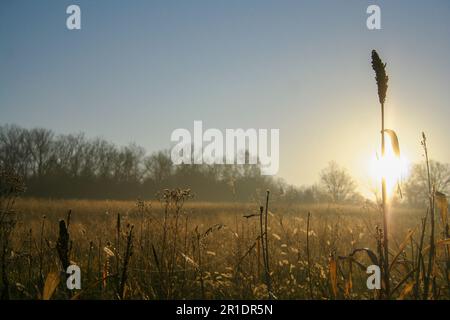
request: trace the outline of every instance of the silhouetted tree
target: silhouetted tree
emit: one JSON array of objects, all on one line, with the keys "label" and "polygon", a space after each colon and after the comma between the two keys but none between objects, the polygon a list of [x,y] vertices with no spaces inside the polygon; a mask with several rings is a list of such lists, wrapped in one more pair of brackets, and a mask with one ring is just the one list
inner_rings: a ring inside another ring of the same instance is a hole
[{"label": "silhouetted tree", "polygon": [[356,185],[351,177],[344,168],[341,168],[335,161],[331,161],[325,169],[323,169],[320,175],[320,179],[323,186],[333,202],[337,203],[346,201],[355,193]]},{"label": "silhouetted tree", "polygon": [[[404,184],[403,188],[408,204],[413,205],[411,206],[424,205],[428,200],[428,182],[426,165],[423,161],[422,163],[417,163],[412,165],[409,178]],[[450,164],[445,164],[432,160],[429,162],[431,181],[432,184],[435,188],[435,190],[448,194],[450,191]]]}]

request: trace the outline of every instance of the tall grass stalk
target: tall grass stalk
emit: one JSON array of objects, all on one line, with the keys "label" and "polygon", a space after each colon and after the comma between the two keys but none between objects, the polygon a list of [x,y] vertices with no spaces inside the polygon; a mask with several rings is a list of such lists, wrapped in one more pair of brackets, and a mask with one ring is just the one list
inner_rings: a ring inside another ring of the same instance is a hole
[{"label": "tall grass stalk", "polygon": [[126,284],[128,277],[128,270],[130,258],[132,254],[133,250],[133,230],[134,226],[131,226],[128,233],[127,238],[127,243],[126,250],[123,262],[122,271],[120,282],[118,295],[121,300],[125,298],[125,292]]},{"label": "tall grass stalk", "polygon": [[[372,50],[372,66],[376,74],[376,79],[378,90],[379,101],[381,108],[381,158],[385,157],[385,102],[388,85],[388,76],[386,73],[386,64],[382,62],[379,56],[375,50]],[[387,201],[386,182],[386,178],[383,174],[382,181],[382,201],[383,223],[383,245],[384,253],[383,264],[385,291],[385,296],[388,300],[390,296],[390,286],[389,263],[388,227],[388,210]]]},{"label": "tall grass stalk", "polygon": [[44,239],[45,225],[46,217],[44,214],[42,217],[42,221],[40,231],[40,238],[39,257],[39,281],[41,286],[43,286],[44,280],[43,267],[44,269]]},{"label": "tall grass stalk", "polygon": [[272,295],[272,290],[270,274],[269,258],[268,243],[268,211],[269,197],[270,193],[267,189],[266,196],[266,203],[265,210],[263,206],[260,206],[260,237],[262,252],[264,268],[265,278],[265,282],[267,289],[268,298],[271,299],[273,294]]},{"label": "tall grass stalk", "polygon": [[312,279],[311,270],[310,250],[309,234],[310,232],[310,222],[311,214],[312,213],[308,212],[307,219],[306,239],[306,252],[307,256],[308,272],[308,278],[309,290],[310,298],[313,299]]},{"label": "tall grass stalk", "polygon": [[433,289],[434,294],[435,289],[434,276],[431,280],[433,269],[434,264],[435,248],[435,229],[434,190],[434,186],[431,177],[429,163],[428,152],[425,133],[422,133],[422,145],[424,149],[425,158],[427,171],[428,193],[429,204],[430,220],[430,245],[428,260],[428,266],[427,271],[424,278],[424,288],[423,299],[428,299],[429,294],[430,280],[432,281]]},{"label": "tall grass stalk", "polygon": [[264,207],[260,205],[260,236],[259,236],[261,243],[262,252],[262,256],[264,268],[264,279],[267,287],[268,293],[269,298],[270,296],[270,292],[269,287],[267,267],[266,262],[267,264],[266,254],[265,239],[264,222],[263,224],[264,218]]},{"label": "tall grass stalk", "polygon": [[265,237],[266,263],[267,283],[268,290],[269,294],[269,299],[271,299],[272,295],[271,277],[270,272],[269,256],[268,235],[268,213],[269,197],[270,191],[268,190],[267,189],[266,196],[265,218]]}]

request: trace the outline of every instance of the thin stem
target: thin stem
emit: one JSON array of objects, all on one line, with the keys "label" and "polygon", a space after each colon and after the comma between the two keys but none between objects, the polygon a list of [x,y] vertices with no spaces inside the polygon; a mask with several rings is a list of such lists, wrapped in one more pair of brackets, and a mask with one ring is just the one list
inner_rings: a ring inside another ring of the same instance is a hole
[{"label": "thin stem", "polygon": [[269,258],[268,237],[268,214],[269,194],[269,190],[267,190],[266,197],[265,218],[265,246],[266,256],[265,254],[266,262],[267,283],[269,294],[269,300],[272,296],[271,291],[272,293],[271,282],[270,271]]},{"label": "thin stem", "polygon": [[264,233],[263,220],[264,210],[263,206],[260,206],[260,237],[263,259],[264,269],[265,281],[267,286],[267,273],[265,251],[265,246],[264,241],[265,243],[264,237]]},{"label": "thin stem", "polygon": [[423,298],[428,299],[430,279],[432,272],[434,262],[435,248],[435,228],[434,205],[434,187],[432,184],[429,165],[429,161],[427,147],[425,134],[423,132],[423,142],[422,142],[425,154],[427,171],[429,198],[430,216],[430,225],[431,229],[430,236],[430,247],[428,261],[428,269],[424,281],[424,293]]},{"label": "thin stem", "polygon": [[[386,179],[383,174],[382,181],[382,199],[383,221],[383,232],[384,260],[384,273],[385,291],[385,295],[388,300],[390,296],[390,286],[389,263],[389,258],[388,235],[388,211],[387,202],[386,183]],[[385,128],[384,117],[384,103],[381,104],[381,156],[383,160],[385,153],[385,141],[384,132]]]},{"label": "thin stem", "polygon": [[310,218],[311,214],[312,213],[308,212],[307,221],[306,244],[306,249],[308,268],[308,282],[309,286],[310,298],[313,299],[312,281],[311,276],[311,269],[310,252],[309,248],[310,248],[309,244],[309,240],[310,222]]}]

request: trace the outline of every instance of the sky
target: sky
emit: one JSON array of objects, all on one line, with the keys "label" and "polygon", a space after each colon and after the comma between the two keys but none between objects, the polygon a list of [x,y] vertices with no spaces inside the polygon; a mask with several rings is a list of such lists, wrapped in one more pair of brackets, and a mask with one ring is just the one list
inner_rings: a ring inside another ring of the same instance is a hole
[{"label": "sky", "polygon": [[[42,0],[38,1],[2,0],[0,4],[0,124],[16,124],[25,128],[44,127],[61,134],[84,132],[90,137],[102,137],[123,146],[134,141],[150,152],[171,147],[170,135],[177,127],[193,131],[193,120],[202,120],[204,128],[249,128],[280,129],[280,177],[295,185],[305,185],[317,182],[320,170],[332,159],[347,168],[364,189],[369,182],[368,165],[379,147],[380,111],[370,56],[371,50],[375,48],[386,63],[390,79],[386,107],[386,125],[398,133],[402,154],[411,161],[422,160],[420,137],[422,130],[427,134],[431,158],[450,163],[449,137],[450,101],[450,1],[361,1],[237,0],[142,1],[96,0],[84,1]],[[66,7],[75,3],[81,7],[81,30],[67,30],[66,25]],[[381,30],[367,30],[367,8],[372,3],[381,7]]]}]

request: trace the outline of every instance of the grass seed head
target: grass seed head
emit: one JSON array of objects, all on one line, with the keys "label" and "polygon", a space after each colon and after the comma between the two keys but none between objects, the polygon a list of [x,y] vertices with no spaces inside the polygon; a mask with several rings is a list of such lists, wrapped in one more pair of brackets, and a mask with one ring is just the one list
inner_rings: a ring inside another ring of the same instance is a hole
[{"label": "grass seed head", "polygon": [[376,76],[375,78],[377,83],[378,91],[378,95],[380,104],[384,104],[386,97],[387,90],[388,86],[388,76],[386,72],[386,64],[382,62],[378,54],[374,49],[372,52],[372,67],[375,72]]}]

